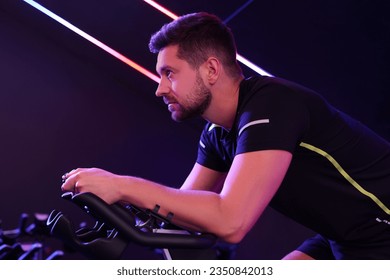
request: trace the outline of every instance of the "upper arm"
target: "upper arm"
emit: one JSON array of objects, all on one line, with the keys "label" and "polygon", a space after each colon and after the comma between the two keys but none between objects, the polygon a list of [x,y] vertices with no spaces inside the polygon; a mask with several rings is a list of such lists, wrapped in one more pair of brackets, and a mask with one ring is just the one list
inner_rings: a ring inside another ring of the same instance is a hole
[{"label": "upper arm", "polygon": [[193,168],[180,189],[185,190],[206,190],[215,192],[219,193],[222,188],[224,181],[226,177],[226,173],[217,171],[203,166],[197,163],[196,162]]},{"label": "upper arm", "polygon": [[269,203],[281,184],[289,167],[292,157],[291,152],[280,150],[264,150],[260,151],[250,152],[237,155],[234,160],[231,168],[225,181],[221,195],[223,201],[226,206],[223,211],[228,212],[229,218],[236,221],[236,226],[240,233],[236,240],[239,240],[251,229]]}]

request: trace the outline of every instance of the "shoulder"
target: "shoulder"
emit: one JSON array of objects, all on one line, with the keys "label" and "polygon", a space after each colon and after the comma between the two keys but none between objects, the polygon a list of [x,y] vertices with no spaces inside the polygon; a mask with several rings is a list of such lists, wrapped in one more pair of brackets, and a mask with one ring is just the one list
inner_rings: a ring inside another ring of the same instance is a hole
[{"label": "shoulder", "polygon": [[315,93],[297,84],[279,78],[271,77],[253,77],[242,82],[240,89],[240,94],[236,121],[240,122],[240,126],[244,125],[249,121],[253,121],[259,118],[264,119],[262,118],[268,119],[269,116],[281,116],[291,114],[307,114],[307,106],[309,106],[309,100],[311,95],[315,95]]},{"label": "shoulder", "polygon": [[253,94],[262,93],[287,94],[285,93],[299,95],[299,94],[319,96],[319,94],[312,90],[300,84],[281,78],[277,77],[259,76],[253,76],[255,77],[250,77],[242,81],[240,87],[240,93],[244,93],[242,94],[250,96]]},{"label": "shoulder", "polygon": [[201,136],[201,139],[205,139],[206,138],[212,141],[215,141],[224,137],[226,133],[228,133],[222,126],[209,122],[204,126]]}]

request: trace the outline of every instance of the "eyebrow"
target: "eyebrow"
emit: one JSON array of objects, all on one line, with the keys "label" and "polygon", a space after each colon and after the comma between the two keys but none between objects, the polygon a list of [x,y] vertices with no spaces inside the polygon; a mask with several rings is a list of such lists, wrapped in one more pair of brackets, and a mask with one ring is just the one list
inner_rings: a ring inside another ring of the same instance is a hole
[{"label": "eyebrow", "polygon": [[167,67],[168,66],[164,65],[158,68],[156,68],[156,72],[161,76],[161,72],[162,74],[165,70],[166,72]]},{"label": "eyebrow", "polygon": [[176,69],[172,67],[167,65],[165,65],[161,66],[158,70],[157,68],[156,71],[160,76],[161,77],[163,73],[167,71],[167,70],[171,70],[175,71]]}]

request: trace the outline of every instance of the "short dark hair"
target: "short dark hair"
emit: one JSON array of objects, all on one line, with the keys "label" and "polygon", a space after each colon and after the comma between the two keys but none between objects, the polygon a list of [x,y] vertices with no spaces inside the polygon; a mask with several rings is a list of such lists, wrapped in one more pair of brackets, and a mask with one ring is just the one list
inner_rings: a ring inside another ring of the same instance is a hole
[{"label": "short dark hair", "polygon": [[178,57],[187,61],[190,65],[196,69],[211,56],[215,56],[220,59],[229,74],[234,77],[242,74],[241,69],[236,60],[236,53],[237,53],[235,41],[231,31],[217,16],[204,12],[199,12],[185,15],[163,26],[159,31],[152,35],[149,44],[149,48],[152,53],[157,53],[166,47],[172,45],[178,45]]}]

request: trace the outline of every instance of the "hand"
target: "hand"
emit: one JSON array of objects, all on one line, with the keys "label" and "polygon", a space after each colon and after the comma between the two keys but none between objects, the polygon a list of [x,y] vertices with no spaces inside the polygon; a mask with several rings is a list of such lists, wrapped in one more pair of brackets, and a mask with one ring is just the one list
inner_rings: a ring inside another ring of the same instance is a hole
[{"label": "hand", "polygon": [[63,182],[61,187],[62,191],[69,191],[75,193],[89,192],[93,193],[101,198],[106,202],[110,204],[114,203],[120,200],[118,190],[119,186],[118,184],[118,180],[120,176],[101,169],[95,168],[79,168],[71,171],[62,176]]}]

